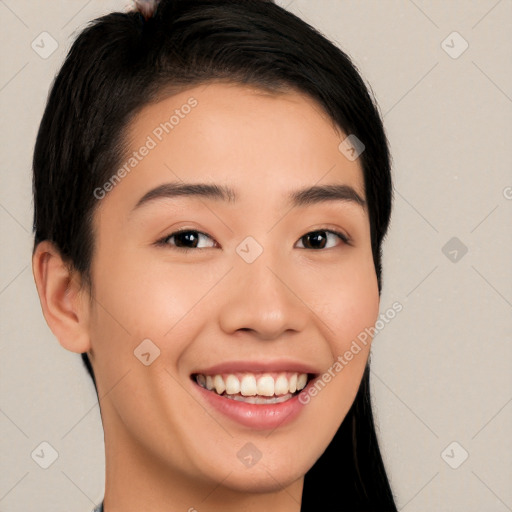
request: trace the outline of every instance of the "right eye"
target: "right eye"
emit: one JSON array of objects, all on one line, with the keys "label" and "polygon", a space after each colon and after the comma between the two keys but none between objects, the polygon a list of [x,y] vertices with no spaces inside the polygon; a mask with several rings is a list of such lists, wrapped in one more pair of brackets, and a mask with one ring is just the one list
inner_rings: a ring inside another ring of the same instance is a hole
[{"label": "right eye", "polygon": [[[214,247],[218,243],[208,235],[197,230],[183,229],[170,234],[157,241],[157,245],[162,246],[169,246],[179,250],[186,251],[193,249],[205,249]],[[212,240],[214,244],[206,247],[198,247],[199,241],[202,239],[207,239]]]}]

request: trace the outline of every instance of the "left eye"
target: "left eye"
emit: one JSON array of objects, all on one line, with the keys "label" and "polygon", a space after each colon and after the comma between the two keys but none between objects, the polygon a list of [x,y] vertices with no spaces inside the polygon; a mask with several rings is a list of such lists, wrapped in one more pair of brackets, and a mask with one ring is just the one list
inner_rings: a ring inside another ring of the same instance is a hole
[{"label": "left eye", "polygon": [[348,238],[343,234],[336,231],[322,229],[308,233],[300,238],[299,241],[304,240],[308,240],[307,244],[311,247],[304,247],[304,243],[302,248],[309,249],[321,249],[330,248],[335,246],[335,244],[328,246],[326,241],[329,235],[336,237],[346,244],[348,243]]}]

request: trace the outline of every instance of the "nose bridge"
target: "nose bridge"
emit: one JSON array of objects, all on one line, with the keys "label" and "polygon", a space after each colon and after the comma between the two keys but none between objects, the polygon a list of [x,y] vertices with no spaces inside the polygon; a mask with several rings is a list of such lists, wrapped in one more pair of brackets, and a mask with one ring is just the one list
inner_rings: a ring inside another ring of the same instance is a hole
[{"label": "nose bridge", "polygon": [[[278,337],[287,330],[301,331],[307,317],[303,303],[293,294],[293,284],[294,274],[288,262],[284,261],[283,252],[268,243],[264,246],[252,237],[247,237],[237,247],[234,262],[234,267],[228,289],[221,307],[220,316],[221,327],[227,332],[233,332],[241,329],[254,331],[255,335],[262,338],[271,339]],[[270,237],[264,239],[269,242]]]}]

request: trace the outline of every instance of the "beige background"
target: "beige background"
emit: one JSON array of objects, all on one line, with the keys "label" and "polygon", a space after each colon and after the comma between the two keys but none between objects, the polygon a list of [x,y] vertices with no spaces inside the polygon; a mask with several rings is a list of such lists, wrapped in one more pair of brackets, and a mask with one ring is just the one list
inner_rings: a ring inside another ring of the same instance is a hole
[{"label": "beige background", "polygon": [[[286,0],[278,2],[313,25],[342,47],[355,61],[380,104],[394,159],[395,203],[391,228],[385,247],[382,311],[398,300],[405,309],[376,337],[373,349],[373,393],[383,452],[400,511],[504,512],[512,509],[512,430],[511,323],[512,293],[511,256],[512,164],[512,1]],[[1,451],[0,511],[5,512],[90,511],[102,498],[104,481],[103,440],[98,406],[91,382],[78,356],[61,349],[42,317],[30,267],[32,235],[31,156],[48,89],[76,33],[88,20],[113,10],[123,9],[128,2],[117,0],[0,0],[1,31],[0,40],[1,169],[0,210],[2,261],[0,276],[1,338]],[[45,471],[30,456],[44,440],[58,452],[58,459]],[[30,47],[45,30],[59,44],[55,52],[44,59]],[[466,40],[470,47],[456,59]],[[460,464],[466,451],[470,455],[456,470],[451,467]],[[444,246],[453,236],[457,245]]]}]

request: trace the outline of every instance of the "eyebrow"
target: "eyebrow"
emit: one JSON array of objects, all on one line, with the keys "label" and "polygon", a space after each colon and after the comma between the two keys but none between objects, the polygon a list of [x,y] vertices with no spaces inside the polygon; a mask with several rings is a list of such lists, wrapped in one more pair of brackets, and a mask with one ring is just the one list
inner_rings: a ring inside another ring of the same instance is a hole
[{"label": "eyebrow", "polygon": [[[177,197],[196,197],[219,201],[234,203],[237,201],[237,194],[230,186],[206,183],[194,183],[172,182],[160,185],[150,190],[141,197],[132,210],[132,212],[144,205],[159,199],[165,199]],[[348,185],[338,184],[329,184],[327,185],[317,185],[293,191],[288,195],[288,203],[293,207],[298,207],[311,205],[321,203],[327,201],[341,201],[354,203],[365,209],[366,205],[366,201],[360,196],[354,188]]]}]

